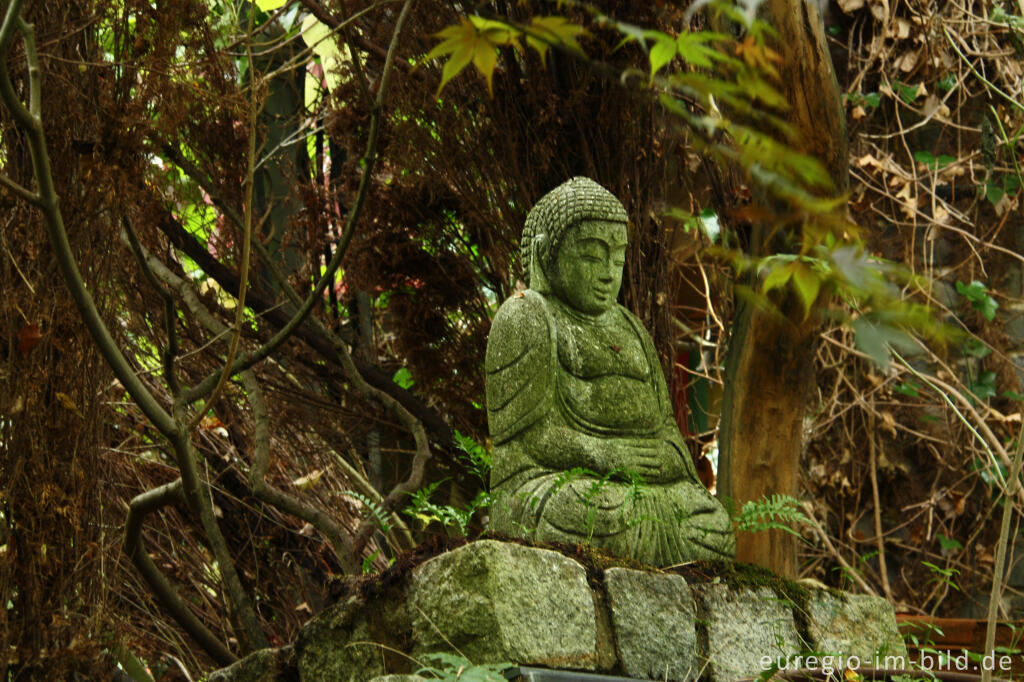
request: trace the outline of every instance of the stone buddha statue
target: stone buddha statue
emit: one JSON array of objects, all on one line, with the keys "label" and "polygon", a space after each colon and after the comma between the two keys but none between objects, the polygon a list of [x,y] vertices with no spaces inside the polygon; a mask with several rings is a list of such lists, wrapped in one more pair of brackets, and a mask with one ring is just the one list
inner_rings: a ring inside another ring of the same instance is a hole
[{"label": "stone buddha statue", "polygon": [[592,180],[577,176],[543,196],[527,217],[521,244],[529,288],[504,302],[493,321],[486,353],[486,392],[489,427],[493,443],[491,530],[541,541],[588,543],[659,567],[696,559],[733,558],[736,543],[727,512],[701,483],[673,416],[665,379],[650,336],[633,314],[617,303],[627,242],[627,214],[617,198]]}]

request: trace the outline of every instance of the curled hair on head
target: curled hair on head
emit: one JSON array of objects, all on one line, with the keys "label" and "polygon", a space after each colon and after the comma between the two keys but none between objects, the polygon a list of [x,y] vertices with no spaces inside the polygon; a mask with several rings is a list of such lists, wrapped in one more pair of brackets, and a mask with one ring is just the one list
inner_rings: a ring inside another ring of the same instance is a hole
[{"label": "curled hair on head", "polygon": [[535,205],[527,216],[521,240],[521,252],[527,286],[533,287],[531,270],[539,265],[543,271],[542,276],[548,277],[564,238],[571,228],[586,220],[597,220],[624,223],[628,223],[628,216],[621,202],[609,191],[591,179],[577,175],[545,194]]}]

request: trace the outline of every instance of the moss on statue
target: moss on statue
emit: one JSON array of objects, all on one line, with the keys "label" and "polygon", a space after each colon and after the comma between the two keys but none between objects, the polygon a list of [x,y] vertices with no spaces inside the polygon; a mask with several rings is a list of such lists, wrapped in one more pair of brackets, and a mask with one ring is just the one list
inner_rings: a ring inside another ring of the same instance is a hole
[{"label": "moss on statue", "polygon": [[666,383],[651,340],[638,319],[617,302],[627,241],[627,214],[616,198],[595,182],[578,176],[546,194],[529,214],[522,238],[529,288],[503,303],[493,322],[486,355],[488,420],[493,443],[491,530],[545,542],[588,543],[659,567],[691,560],[732,558],[736,541],[725,509],[701,484],[675,421]]}]

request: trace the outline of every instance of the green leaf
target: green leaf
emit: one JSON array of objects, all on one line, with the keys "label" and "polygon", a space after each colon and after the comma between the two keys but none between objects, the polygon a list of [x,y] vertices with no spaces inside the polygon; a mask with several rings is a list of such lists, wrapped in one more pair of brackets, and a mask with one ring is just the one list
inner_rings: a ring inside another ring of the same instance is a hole
[{"label": "green leaf", "polygon": [[955,87],[957,80],[954,74],[950,73],[945,76],[936,82],[936,88],[943,92],[948,92]]},{"label": "green leaf", "polygon": [[956,157],[948,155],[941,155],[937,158],[931,153],[927,151],[918,151],[914,153],[914,159],[918,162],[924,164],[933,170],[937,170],[949,165],[957,161]]},{"label": "green leaf", "polygon": [[855,345],[879,366],[884,368],[888,366],[890,355],[890,345],[905,351],[915,348],[911,338],[906,332],[882,320],[866,315],[852,321],[851,326],[855,334]]},{"label": "green leaf", "polygon": [[873,108],[880,106],[881,101],[881,97],[880,93],[876,92],[865,94],[864,98],[864,102],[869,106]]},{"label": "green leaf", "polygon": [[972,393],[979,399],[984,400],[996,396],[997,392],[995,385],[996,375],[995,371],[984,371],[979,374],[976,380],[969,382],[969,387]]},{"label": "green leaf", "polygon": [[919,389],[922,387],[917,383],[909,379],[907,382],[898,384],[894,388],[895,391],[903,395],[915,398],[919,397]]},{"label": "green leaf", "polygon": [[985,191],[986,199],[994,206],[1000,202],[1005,194],[1003,188],[992,182],[988,181],[985,186]]},{"label": "green leaf", "polygon": [[947,552],[962,549],[963,547],[962,543],[954,538],[950,538],[940,533],[936,535],[936,536],[942,549]]},{"label": "green leaf", "polygon": [[798,261],[794,263],[795,266],[792,279],[798,294],[804,306],[805,316],[809,315],[810,310],[817,298],[821,287],[821,279],[820,274],[814,271],[811,267],[804,263]]},{"label": "green leaf", "polygon": [[1012,390],[1006,390],[1001,395],[1006,398],[1016,401],[1020,402],[1024,402],[1024,395]]},{"label": "green leaf", "polygon": [[982,341],[975,337],[970,337],[965,342],[962,351],[963,349],[964,354],[974,358],[982,359],[991,354],[992,350]]},{"label": "green leaf", "polygon": [[660,34],[655,44],[651,49],[649,55],[650,65],[650,73],[652,80],[656,73],[672,60],[677,55],[676,42],[672,37],[665,34]]},{"label": "green leaf", "polygon": [[392,381],[405,389],[409,389],[415,384],[409,369],[402,367],[397,370],[393,376]]},{"label": "green leaf", "polygon": [[896,81],[892,84],[895,90],[901,98],[907,103],[913,103],[921,91],[921,85],[911,85],[905,84],[899,81]]},{"label": "green leaf", "polygon": [[484,75],[487,85],[489,96],[493,98],[493,74],[497,61],[498,50],[493,44],[486,42],[481,42],[473,55],[473,62],[477,69]]},{"label": "green leaf", "polygon": [[780,265],[772,269],[764,280],[763,287],[763,291],[767,293],[773,289],[783,287],[793,275],[796,262],[794,261],[784,265]]},{"label": "green leaf", "polygon": [[256,0],[256,4],[259,9],[265,12],[270,12],[284,6],[289,0]]},{"label": "green leaf", "polygon": [[988,294],[988,289],[982,282],[975,280],[968,285],[958,280],[956,284],[956,290],[970,302],[972,308],[979,311],[988,321],[992,321],[999,306],[998,302],[994,298]]},{"label": "green leaf", "polygon": [[575,52],[583,52],[577,39],[584,31],[582,27],[561,16],[535,16],[530,22],[526,40],[527,44],[537,52],[546,66],[546,55],[550,45],[561,45]]},{"label": "green leaf", "polygon": [[934,155],[930,152],[924,150],[915,152],[913,156],[916,161],[923,164],[928,165],[932,165],[935,163],[935,159]]},{"label": "green leaf", "polygon": [[712,68],[714,61],[723,61],[732,62],[736,61],[709,45],[709,43],[727,40],[727,36],[719,33],[701,32],[683,32],[676,39],[676,46],[678,54],[683,60],[692,65],[705,68]]}]

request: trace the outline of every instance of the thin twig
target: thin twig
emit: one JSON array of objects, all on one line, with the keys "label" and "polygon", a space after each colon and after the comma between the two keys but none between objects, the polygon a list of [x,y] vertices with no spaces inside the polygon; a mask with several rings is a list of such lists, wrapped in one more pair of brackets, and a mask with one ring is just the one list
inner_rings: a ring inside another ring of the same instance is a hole
[{"label": "thin twig", "polygon": [[813,507],[810,502],[805,501],[801,505],[807,517],[809,524],[822,542],[831,554],[857,584],[867,593],[871,595],[877,596],[877,592],[861,577],[859,572],[850,565],[846,560],[838,551],[827,534],[815,518]]}]

